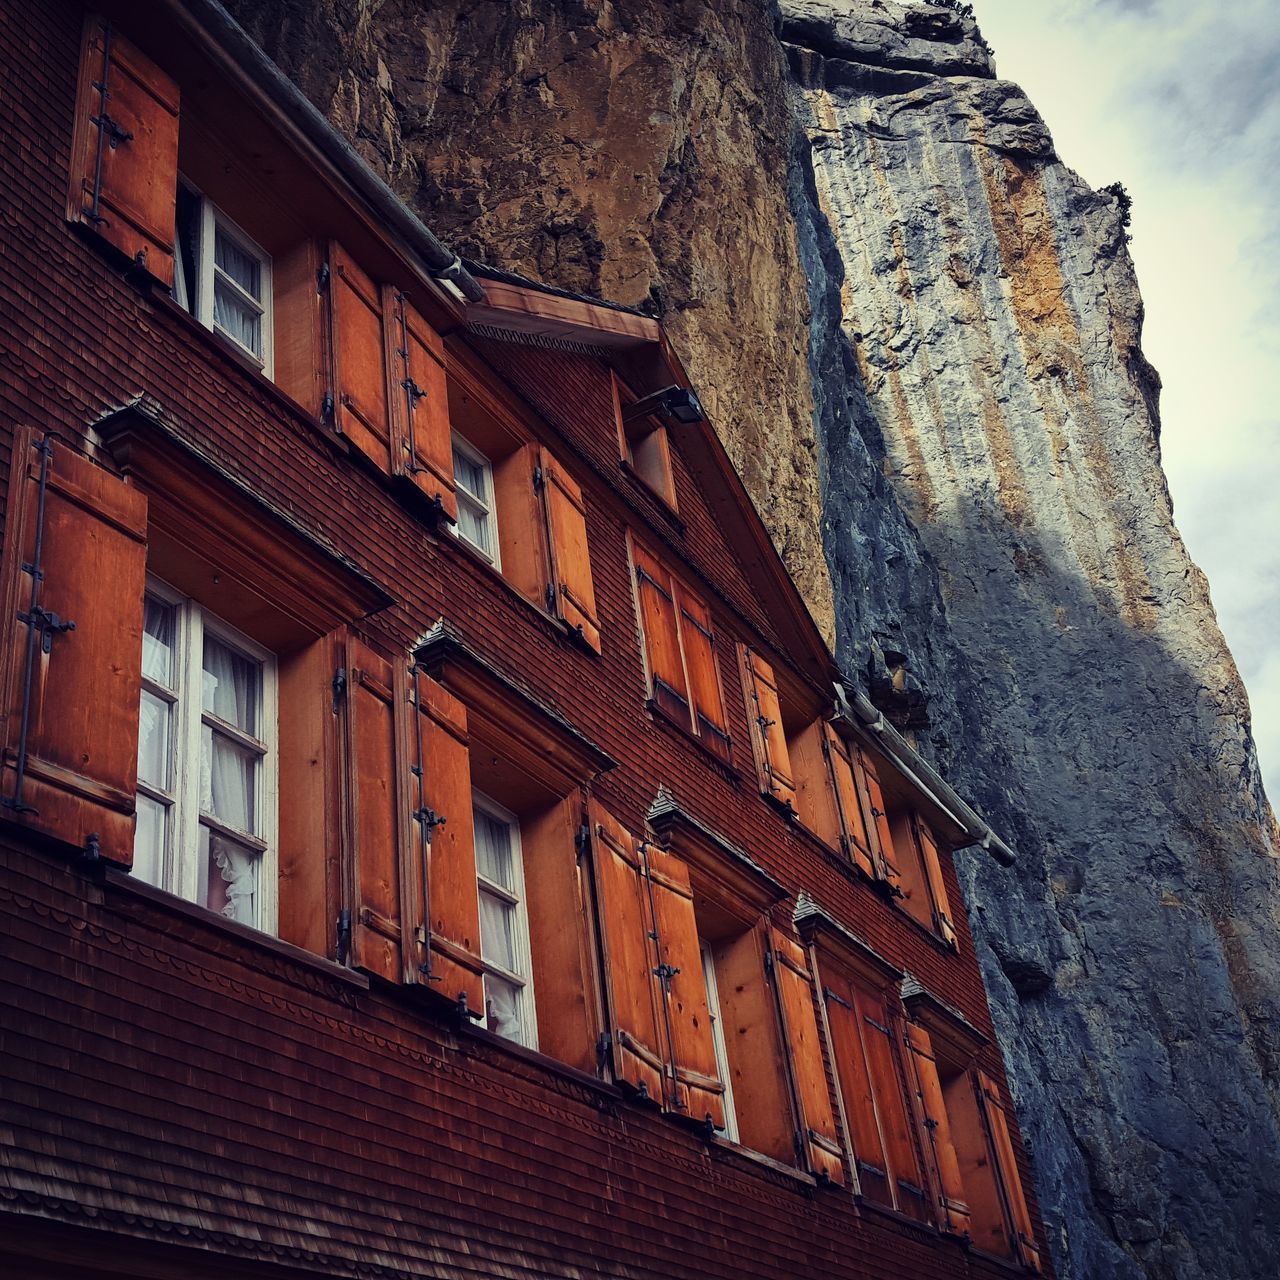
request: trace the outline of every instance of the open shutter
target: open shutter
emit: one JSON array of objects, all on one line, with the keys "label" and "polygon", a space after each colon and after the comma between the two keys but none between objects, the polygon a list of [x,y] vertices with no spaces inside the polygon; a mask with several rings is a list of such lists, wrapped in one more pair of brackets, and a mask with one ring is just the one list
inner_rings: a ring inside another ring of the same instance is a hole
[{"label": "open shutter", "polygon": [[823,723],[823,744],[841,826],[841,841],[845,852],[852,862],[868,876],[874,877],[875,869],[863,800],[857,787],[853,755],[850,748],[829,723]]},{"label": "open shutter", "polygon": [[837,1132],[815,1009],[813,985],[804,951],[797,944],[774,929],[772,933],[773,970],[786,1041],[790,1053],[798,1110],[799,1130],[796,1147],[812,1172],[839,1184],[844,1182],[842,1150]]},{"label": "open shutter", "polygon": [[639,602],[652,699],[655,704],[680,723],[691,727],[692,723],[688,692],[680,650],[673,581],[657,560],[635,542],[633,548],[637,596]]},{"label": "open shutter", "polygon": [[1042,1270],[1040,1255],[1018,1169],[1003,1102],[998,1085],[988,1076],[979,1070],[978,1077],[981,1105],[1005,1200],[1013,1226],[1019,1257],[1025,1265],[1037,1272]]},{"label": "open shutter", "polygon": [[634,838],[593,799],[589,811],[598,908],[602,937],[609,1023],[609,1049],[616,1079],[656,1102],[663,1101],[666,1070],[661,1017],[652,973],[658,964],[648,922],[647,892],[641,858]]},{"label": "open shutter", "polygon": [[892,834],[885,806],[885,802],[876,767],[871,758],[859,748],[853,748],[855,773],[861,784],[859,791],[863,806],[863,826],[869,838],[872,857],[879,875],[893,888],[898,888],[901,878],[895,858]]},{"label": "open shutter", "polygon": [[741,652],[744,685],[747,693],[747,706],[762,793],[788,808],[795,809],[796,789],[782,719],[777,685],[771,665],[748,647],[743,647]]},{"label": "open shutter", "polygon": [[406,475],[449,521],[456,521],[457,512],[443,344],[438,334],[427,324],[401,291],[384,285],[382,303],[387,360],[390,371],[393,439],[392,457],[394,473]]},{"label": "open shutter", "polygon": [[917,815],[912,814],[913,831],[919,847],[925,870],[932,901],[934,924],[941,937],[950,945],[956,945],[956,932],[951,918],[948,898],[937,845],[929,828]]},{"label": "open shutter", "polygon": [[0,815],[83,849],[94,839],[102,855],[125,866],[132,866],[140,696],[143,596],[145,587],[147,502],[136,488],[49,438],[35,443],[29,430],[21,429],[14,441],[4,536],[3,599],[9,639],[3,649],[3,772],[0,781]]},{"label": "open shutter", "polygon": [[724,1086],[719,1077],[688,871],[680,859],[648,843],[642,851],[642,873],[648,874],[653,914],[652,930],[661,956],[654,974],[660,1011],[666,1023],[663,1029],[669,1036],[672,1087],[667,1098],[669,1108],[698,1122],[709,1119],[716,1128],[725,1127]]},{"label": "open shutter", "polygon": [[425,863],[427,916],[429,921],[429,980],[434,991],[452,1000],[465,998],[466,1007],[479,1013],[484,1007],[473,810],[466,708],[439,683],[416,669],[412,674],[413,699],[417,706],[414,785],[422,784],[413,804],[419,855],[416,878],[420,892]]},{"label": "open shutter", "polygon": [[547,449],[541,449],[541,486],[551,564],[551,579],[548,603],[571,631],[598,654],[602,650],[586,532],[585,507],[580,486],[564,470]]},{"label": "open shutter", "polygon": [[675,593],[678,604],[678,620],[697,732],[706,746],[722,759],[728,761],[730,757],[730,743],[717,665],[715,638],[710,612],[702,601],[677,585]]},{"label": "open shutter", "polygon": [[922,1129],[922,1146],[935,1178],[939,1202],[947,1229],[960,1236],[970,1230],[970,1209],[966,1198],[960,1167],[929,1034],[916,1023],[906,1023],[906,1042],[916,1088],[917,1110]]},{"label": "open shutter", "polygon": [[403,780],[405,772],[403,708],[407,707],[403,668],[380,655],[353,636],[346,647],[347,685],[343,701],[345,765],[345,878],[351,942],[350,963],[392,982],[417,981],[424,956],[418,939],[422,919],[421,898],[413,892],[414,879],[409,873],[409,803]]},{"label": "open shutter", "polygon": [[172,287],[174,268],[175,205],[177,192],[179,89],[175,82],[102,18],[93,16],[86,23],[79,76],[67,219],[86,227],[166,287]]},{"label": "open shutter", "polygon": [[329,366],[332,427],[384,473],[392,472],[388,361],[384,343],[382,293],[372,279],[355,263],[340,245],[331,242],[328,248],[328,310]]}]

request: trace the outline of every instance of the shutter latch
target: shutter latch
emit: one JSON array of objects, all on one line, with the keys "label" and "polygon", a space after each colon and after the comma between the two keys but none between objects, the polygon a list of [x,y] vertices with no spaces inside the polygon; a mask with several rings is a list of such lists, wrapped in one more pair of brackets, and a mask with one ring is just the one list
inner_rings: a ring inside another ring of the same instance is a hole
[{"label": "shutter latch", "polygon": [[[76,623],[71,620],[63,620],[55,613],[47,610],[37,604],[26,611],[17,613],[18,620],[28,625],[41,636],[40,648],[43,654],[51,653],[53,635],[76,630]],[[24,571],[34,575],[36,571],[33,565],[23,565]]]},{"label": "shutter latch", "polygon": [[681,972],[680,968],[672,966],[664,962],[652,970],[653,974],[658,977],[663,984],[665,988],[669,990],[670,984],[672,979]]},{"label": "shutter latch", "polygon": [[[411,406],[416,406],[417,401],[427,395],[426,391],[420,387],[412,377],[406,377],[400,381],[402,386],[405,389]],[[407,353],[403,353],[407,358]]]}]

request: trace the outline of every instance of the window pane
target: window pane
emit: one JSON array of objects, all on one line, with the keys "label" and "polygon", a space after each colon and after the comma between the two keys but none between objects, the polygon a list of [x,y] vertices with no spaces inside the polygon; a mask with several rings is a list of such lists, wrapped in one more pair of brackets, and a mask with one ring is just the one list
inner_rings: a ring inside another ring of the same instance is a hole
[{"label": "window pane", "polygon": [[515,949],[515,925],[516,907],[487,893],[482,889],[479,896],[481,935],[481,954],[483,958],[512,972],[518,972]]},{"label": "window pane", "polygon": [[508,824],[477,808],[474,813],[477,862],[477,867],[481,875],[493,882],[509,889],[514,889],[512,870],[511,831]]},{"label": "window pane", "polygon": [[487,504],[488,489],[485,478],[486,466],[473,460],[455,448],[453,452],[453,463],[455,482],[472,495]]},{"label": "window pane", "polygon": [[200,878],[199,882],[200,904],[232,920],[251,925],[256,923],[255,893],[259,855],[221,834],[200,826]]},{"label": "window pane", "polygon": [[522,1042],[524,1038],[521,1014],[522,993],[519,987],[495,975],[485,974],[484,983],[487,1028],[497,1034]]},{"label": "window pane", "polygon": [[242,248],[219,228],[215,230],[214,257],[215,266],[256,299],[261,299],[260,264],[256,258]]},{"label": "window pane", "polygon": [[202,729],[201,774],[201,810],[240,830],[256,834],[256,794],[259,757],[205,724]]},{"label": "window pane", "polygon": [[458,503],[458,520],[457,531],[460,536],[486,554],[491,554],[488,519],[487,514],[478,511],[468,503],[464,496],[460,496]]},{"label": "window pane", "polygon": [[241,655],[211,636],[205,635],[203,658],[202,701],[203,709],[232,724],[247,734],[257,736],[261,687],[261,664]]},{"label": "window pane", "polygon": [[144,621],[142,667],[142,676],[169,687],[173,687],[173,657],[175,609],[153,595],[146,595],[144,605]]},{"label": "window pane", "polygon": [[261,317],[259,312],[240,298],[220,280],[215,279],[214,290],[214,327],[257,356],[261,356]]},{"label": "window pane", "polygon": [[171,790],[170,773],[170,707],[168,703],[144,690],[141,695],[138,761],[138,775],[140,780],[166,791]]},{"label": "window pane", "polygon": [[134,854],[133,874],[146,882],[163,887],[167,819],[168,809],[145,795],[138,793]]}]

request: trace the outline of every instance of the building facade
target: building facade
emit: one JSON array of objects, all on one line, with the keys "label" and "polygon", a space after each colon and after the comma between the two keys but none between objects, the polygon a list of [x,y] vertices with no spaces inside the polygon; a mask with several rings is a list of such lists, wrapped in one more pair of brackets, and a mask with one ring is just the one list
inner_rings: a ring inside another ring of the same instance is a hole
[{"label": "building facade", "polygon": [[367,169],[213,3],[5,4],[0,29],[15,124],[2,166],[0,437],[5,450],[0,904],[4,912],[2,1261],[27,1276],[981,1276],[1047,1270],[1043,1236],[950,855],[975,842],[1012,855],[834,666],[665,337],[653,318],[459,262]]}]

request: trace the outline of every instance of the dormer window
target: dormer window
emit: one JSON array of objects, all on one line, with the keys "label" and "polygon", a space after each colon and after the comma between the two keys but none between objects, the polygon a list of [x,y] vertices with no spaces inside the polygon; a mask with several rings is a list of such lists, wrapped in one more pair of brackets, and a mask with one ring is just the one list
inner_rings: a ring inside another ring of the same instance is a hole
[{"label": "dormer window", "polygon": [[221,212],[211,201],[184,183],[179,186],[176,205],[176,239],[177,257],[173,290],[174,299],[203,325],[223,337],[267,375],[272,377],[271,257]]}]

